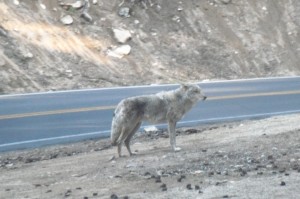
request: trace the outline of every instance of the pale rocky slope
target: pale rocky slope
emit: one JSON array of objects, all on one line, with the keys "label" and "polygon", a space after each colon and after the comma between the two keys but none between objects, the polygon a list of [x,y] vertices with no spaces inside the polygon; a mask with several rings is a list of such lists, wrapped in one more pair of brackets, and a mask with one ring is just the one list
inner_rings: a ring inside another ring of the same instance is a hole
[{"label": "pale rocky slope", "polygon": [[[88,12],[82,8],[78,9],[65,4],[77,2],[73,0],[38,0],[34,1],[16,0],[2,0],[0,4],[0,93],[17,93],[56,90],[104,87],[120,85],[133,85],[157,83],[171,83],[183,81],[200,81],[206,79],[229,79],[274,76],[300,75],[299,61],[300,37],[299,33],[300,17],[300,2],[296,0],[280,0],[276,1],[264,0],[196,0],[177,1],[171,0],[107,0],[90,1]],[[132,38],[122,44],[117,41],[112,31],[117,28],[121,28],[130,32]],[[112,56],[112,50],[122,45],[128,45],[125,50],[130,50],[129,54],[120,58]],[[73,20],[72,24],[64,25],[60,19],[69,14]],[[85,18],[81,16],[83,12],[87,14]],[[87,20],[90,16],[92,21]]]}]

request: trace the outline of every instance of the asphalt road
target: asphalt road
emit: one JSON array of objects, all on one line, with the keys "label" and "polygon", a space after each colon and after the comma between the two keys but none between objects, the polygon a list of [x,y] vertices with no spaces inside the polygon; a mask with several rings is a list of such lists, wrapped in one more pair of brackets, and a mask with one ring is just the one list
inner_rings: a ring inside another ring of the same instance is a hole
[{"label": "asphalt road", "polygon": [[[155,93],[164,90],[170,90],[178,87],[178,85],[159,85],[157,86],[145,86],[83,90],[27,94],[17,95],[4,95],[0,96],[0,151],[4,151],[36,147],[54,144],[72,142],[86,139],[108,137],[110,132],[110,126],[114,108],[121,99],[131,96],[149,94]],[[249,119],[261,118],[276,115],[296,113],[300,112],[300,77],[286,77],[284,78],[273,78],[241,80],[210,82],[205,82],[199,83],[208,97],[207,101],[201,102],[188,113],[178,126],[185,126],[200,125],[206,123],[210,123]],[[160,128],[165,128],[165,125],[159,125]]]}]

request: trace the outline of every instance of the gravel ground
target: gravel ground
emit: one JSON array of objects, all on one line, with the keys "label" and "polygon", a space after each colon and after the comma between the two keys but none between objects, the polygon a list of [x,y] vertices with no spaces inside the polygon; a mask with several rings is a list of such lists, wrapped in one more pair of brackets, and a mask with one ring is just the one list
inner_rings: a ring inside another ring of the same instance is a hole
[{"label": "gravel ground", "polygon": [[[0,153],[0,198],[118,198],[270,198],[298,198],[300,194],[300,129],[299,124],[300,114],[295,115],[281,116],[260,120],[221,124],[206,125],[193,128],[182,128],[177,130],[177,141],[182,151],[175,153],[170,150],[168,136],[164,130],[150,133],[139,133],[132,142],[132,149],[138,153],[135,157],[116,158],[116,148],[111,147],[108,140],[92,140],[74,144],[54,146],[38,149],[5,153]],[[123,154],[127,154],[125,148]]]}]

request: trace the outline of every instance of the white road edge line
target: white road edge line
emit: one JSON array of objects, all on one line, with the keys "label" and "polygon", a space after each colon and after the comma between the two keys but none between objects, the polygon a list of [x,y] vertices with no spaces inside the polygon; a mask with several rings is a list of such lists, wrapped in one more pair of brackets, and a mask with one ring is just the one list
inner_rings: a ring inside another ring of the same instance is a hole
[{"label": "white road edge line", "polygon": [[[259,117],[267,117],[279,115],[284,115],[296,113],[300,113],[300,110],[291,110],[293,111],[274,112],[270,113],[266,113],[247,115],[235,116],[219,118],[212,118],[200,120],[196,120],[179,122],[177,123],[180,125],[188,124],[193,123],[210,122],[215,121],[213,122],[220,121],[218,122],[232,120],[249,119]],[[110,130],[106,130],[104,131],[94,132],[78,134],[62,136],[58,137],[46,138],[34,140],[30,140],[26,141],[9,143],[5,144],[1,144],[0,147],[5,147],[18,145],[34,143],[49,141],[54,140],[65,139],[77,137],[82,137],[86,136],[97,135],[106,134],[110,132]],[[140,128],[145,128],[154,125],[149,125],[147,126],[143,126]],[[155,125],[161,127],[167,125],[162,124],[160,125]]]}]

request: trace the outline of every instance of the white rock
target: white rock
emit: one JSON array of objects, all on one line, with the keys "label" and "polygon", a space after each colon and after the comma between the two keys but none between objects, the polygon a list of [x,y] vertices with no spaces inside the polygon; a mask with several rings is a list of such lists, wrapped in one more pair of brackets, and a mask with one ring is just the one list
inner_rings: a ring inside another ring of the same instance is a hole
[{"label": "white rock", "polygon": [[30,52],[26,52],[28,53],[24,53],[24,57],[27,58],[33,58],[33,54]]},{"label": "white rock", "polygon": [[155,126],[146,126],[145,128],[144,126],[144,131],[149,132],[153,132],[158,131],[158,128]]},{"label": "white rock", "polygon": [[40,4],[40,7],[45,10],[46,8],[47,7],[43,4]]},{"label": "white rock", "polygon": [[118,58],[123,58],[124,56],[129,54],[131,50],[131,47],[128,45],[122,45],[120,46],[108,51],[107,54],[107,55]]},{"label": "white rock", "polygon": [[15,5],[19,5],[19,1],[18,0],[14,0],[13,2]]},{"label": "white rock", "polygon": [[72,16],[68,15],[64,16],[59,20],[65,25],[69,25],[73,23],[73,19]]},{"label": "white rock", "polygon": [[131,38],[131,34],[130,31],[123,29],[119,29],[115,28],[117,29],[113,29],[114,36],[118,42],[123,43],[124,43],[130,39]]},{"label": "white rock", "polygon": [[194,171],[194,174],[200,174],[204,172],[203,170],[198,170]]},{"label": "white rock", "polygon": [[119,14],[118,12],[119,16],[124,17],[128,17],[126,18],[130,17],[130,8],[126,7],[122,7],[121,9],[120,7]]},{"label": "white rock", "polygon": [[72,6],[72,7],[76,9],[78,9],[82,7],[83,6],[82,1],[79,0],[74,3],[70,5]]},{"label": "white rock", "polygon": [[94,5],[98,3],[98,1],[97,0],[93,0],[92,2]]}]

